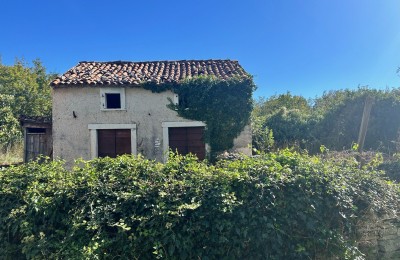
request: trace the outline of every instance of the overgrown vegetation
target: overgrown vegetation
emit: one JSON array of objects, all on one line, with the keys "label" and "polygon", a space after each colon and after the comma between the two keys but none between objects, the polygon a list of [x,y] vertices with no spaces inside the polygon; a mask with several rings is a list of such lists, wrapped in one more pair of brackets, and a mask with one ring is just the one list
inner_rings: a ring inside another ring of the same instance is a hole
[{"label": "overgrown vegetation", "polygon": [[34,162],[0,171],[0,255],[7,259],[27,258],[32,259],[151,259],[156,258],[181,259],[326,259],[331,256],[341,259],[355,259],[363,254],[357,249],[356,224],[371,212],[378,214],[398,213],[399,207],[398,187],[382,180],[374,162],[361,167],[355,160],[311,156],[286,150],[276,153],[263,154],[258,157],[232,161],[222,161],[213,166],[198,161],[192,156],[173,155],[166,164],[161,164],[138,157],[124,156],[114,159],[106,158],[85,162],[81,161],[70,171],[65,170],[62,162],[57,161],[40,164]]},{"label": "overgrown vegetation", "polygon": [[180,116],[188,119],[201,121],[205,122],[207,126],[205,130],[205,142],[210,145],[210,159],[214,161],[218,154],[233,147],[233,140],[239,135],[246,125],[250,123],[250,117],[253,107],[252,94],[256,87],[251,76],[248,75],[244,77],[233,77],[227,80],[223,80],[210,76],[201,76],[187,79],[179,83],[165,83],[161,85],[153,83],[145,83],[143,87],[154,92],[159,92],[167,90],[171,90],[179,95],[179,104],[176,105],[170,100],[169,108],[175,110]]},{"label": "overgrown vegetation", "polygon": [[8,165],[20,163],[23,161],[23,144],[22,142],[14,145],[6,152],[0,153],[0,165]]},{"label": "overgrown vegetation", "polygon": [[386,160],[381,164],[379,165],[379,169],[384,171],[385,176],[390,180],[400,183],[400,154],[395,154],[395,155]]},{"label": "overgrown vegetation", "polygon": [[51,113],[51,90],[49,84],[54,75],[47,73],[45,68],[39,60],[35,60],[31,66],[22,60],[17,60],[13,66],[7,66],[0,63],[0,150],[1,154],[7,154],[13,146],[21,141],[22,135],[19,123],[19,119],[21,115],[32,116],[49,116]]},{"label": "overgrown vegetation", "polygon": [[233,140],[239,135],[246,125],[250,123],[250,117],[253,106],[252,98],[252,94],[255,88],[252,78],[250,77],[236,77],[226,80],[222,80],[212,77],[198,77],[186,80],[174,88],[174,92],[178,94],[180,98],[180,102],[177,106],[171,103],[170,107],[178,112],[179,115],[187,119],[203,121],[207,126],[205,132],[205,141],[211,146],[210,157],[212,160],[220,153],[233,147]]},{"label": "overgrown vegetation", "polygon": [[259,127],[272,131],[275,142],[275,148],[289,147],[294,146],[307,150],[312,153],[318,153],[320,145],[324,145],[331,150],[337,150],[350,149],[353,143],[357,141],[365,101],[368,96],[374,98],[364,149],[378,151],[388,154],[399,152],[400,106],[400,89],[375,90],[366,88],[360,88],[356,90],[342,90],[327,92],[321,97],[308,101],[302,97],[293,95],[289,93],[271,97],[266,100],[260,100],[256,104],[252,117],[263,122]]}]

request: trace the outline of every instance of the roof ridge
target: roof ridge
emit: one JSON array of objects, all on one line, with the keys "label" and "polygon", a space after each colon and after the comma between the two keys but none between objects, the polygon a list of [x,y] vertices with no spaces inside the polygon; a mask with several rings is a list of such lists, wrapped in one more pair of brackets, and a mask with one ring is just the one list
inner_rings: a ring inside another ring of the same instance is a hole
[{"label": "roof ridge", "polygon": [[121,60],[109,61],[79,61],[78,64],[87,63],[105,63],[103,64],[112,63],[118,64],[131,63],[146,63],[173,62],[192,62],[211,61],[223,61],[238,62],[237,60],[225,59],[192,59],[188,60],[159,60],[139,61],[125,61]]}]

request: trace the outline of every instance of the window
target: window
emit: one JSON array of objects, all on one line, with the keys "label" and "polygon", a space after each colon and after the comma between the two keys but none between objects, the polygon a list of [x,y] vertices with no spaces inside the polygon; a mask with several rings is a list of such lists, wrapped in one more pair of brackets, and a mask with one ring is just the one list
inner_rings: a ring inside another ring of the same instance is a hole
[{"label": "window", "polygon": [[124,110],[125,108],[125,89],[123,88],[101,88],[100,90],[101,102],[101,110]]},{"label": "window", "polygon": [[119,93],[106,93],[106,108],[109,109],[120,109],[121,107],[121,98]]},{"label": "window", "polygon": [[46,128],[27,128],[27,134],[45,134],[46,132]]}]

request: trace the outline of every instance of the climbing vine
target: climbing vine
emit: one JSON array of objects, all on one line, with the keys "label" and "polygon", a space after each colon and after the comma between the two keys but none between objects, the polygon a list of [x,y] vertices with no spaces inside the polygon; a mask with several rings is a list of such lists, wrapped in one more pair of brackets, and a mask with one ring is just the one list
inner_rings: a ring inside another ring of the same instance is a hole
[{"label": "climbing vine", "polygon": [[211,149],[210,154],[211,159],[215,158],[218,154],[233,147],[233,141],[241,132],[248,123],[253,106],[252,97],[252,93],[256,88],[251,76],[243,77],[233,77],[227,80],[222,80],[215,77],[206,77],[202,76],[188,79],[178,84],[163,84],[163,86],[152,84],[148,84],[143,87],[154,92],[161,92],[170,89],[179,95],[179,104],[175,105],[171,101],[168,107],[176,111],[182,117],[187,119],[201,121],[205,122],[207,126],[205,132],[205,141],[209,144]]},{"label": "climbing vine", "polygon": [[229,80],[221,80],[210,77],[200,77],[184,81],[180,86],[173,90],[179,95],[181,102],[177,105],[171,105],[170,107],[177,110],[178,114],[185,118],[195,120],[203,121],[207,124],[205,135],[206,142],[210,144],[211,150],[211,158],[213,158],[219,153],[233,147],[233,141],[248,123],[252,109],[252,93],[255,88],[252,78],[233,78]]}]

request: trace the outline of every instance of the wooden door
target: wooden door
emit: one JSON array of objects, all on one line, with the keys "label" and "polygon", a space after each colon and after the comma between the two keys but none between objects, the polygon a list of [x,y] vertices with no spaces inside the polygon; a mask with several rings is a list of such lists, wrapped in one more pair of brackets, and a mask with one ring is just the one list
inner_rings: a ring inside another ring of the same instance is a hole
[{"label": "wooden door", "polygon": [[169,148],[176,152],[176,149],[179,153],[185,155],[191,153],[196,155],[200,159],[204,159],[205,157],[204,129],[204,127],[168,127],[169,141]]},{"label": "wooden door", "polygon": [[114,158],[119,155],[126,154],[131,154],[131,129],[102,129],[97,131],[98,139],[98,157],[106,157],[106,156]]},{"label": "wooden door", "polygon": [[45,133],[29,133],[29,131],[26,135],[25,156],[26,156],[25,161],[35,160],[39,155],[47,155],[47,139]]}]

